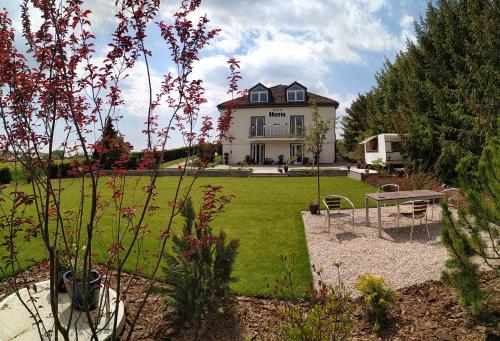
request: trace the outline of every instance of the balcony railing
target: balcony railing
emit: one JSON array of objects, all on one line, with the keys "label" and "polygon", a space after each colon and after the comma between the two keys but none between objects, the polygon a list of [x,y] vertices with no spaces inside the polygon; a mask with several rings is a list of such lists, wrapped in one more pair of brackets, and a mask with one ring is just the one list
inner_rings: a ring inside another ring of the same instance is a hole
[{"label": "balcony railing", "polygon": [[292,129],[288,126],[251,126],[249,129],[249,137],[255,137],[278,138],[297,138],[304,137],[305,133],[305,127],[301,126],[296,127]]}]

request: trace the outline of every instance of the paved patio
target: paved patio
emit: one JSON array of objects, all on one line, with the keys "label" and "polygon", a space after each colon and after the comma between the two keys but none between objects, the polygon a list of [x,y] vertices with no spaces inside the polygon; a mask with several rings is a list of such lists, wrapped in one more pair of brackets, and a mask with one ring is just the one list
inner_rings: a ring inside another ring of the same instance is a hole
[{"label": "paved patio", "polygon": [[[400,288],[427,281],[440,279],[447,256],[447,251],[440,241],[440,226],[441,214],[439,206],[434,207],[433,220],[429,222],[430,240],[424,225],[414,227],[412,242],[409,241],[411,223],[411,219],[400,218],[400,227],[396,228],[395,212],[397,207],[387,206],[382,209],[382,220],[384,228],[382,238],[378,238],[378,230],[376,226],[376,209],[370,209],[370,226],[366,226],[365,215],[365,209],[355,209],[355,220],[353,229],[350,210],[341,210],[340,224],[338,215],[332,216],[332,224],[330,234],[326,230],[325,219],[326,215],[324,210],[320,215],[312,215],[308,212],[302,212],[310,260],[311,264],[323,269],[323,279],[332,283],[338,283],[337,269],[334,263],[341,262],[340,272],[341,278],[348,290],[354,292],[354,285],[359,275],[370,272],[382,275],[391,287]],[[431,212],[429,208],[429,218]]]}]

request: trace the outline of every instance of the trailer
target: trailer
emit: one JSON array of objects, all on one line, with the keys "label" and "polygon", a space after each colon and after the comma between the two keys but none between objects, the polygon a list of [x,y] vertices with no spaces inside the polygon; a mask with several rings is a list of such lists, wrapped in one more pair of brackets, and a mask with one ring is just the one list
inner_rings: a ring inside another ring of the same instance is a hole
[{"label": "trailer", "polygon": [[375,160],[380,159],[386,165],[390,165],[394,167],[403,165],[403,159],[401,153],[401,139],[398,134],[390,133],[383,133],[385,134],[380,134],[369,137],[360,142],[364,147],[365,164],[372,165]]}]

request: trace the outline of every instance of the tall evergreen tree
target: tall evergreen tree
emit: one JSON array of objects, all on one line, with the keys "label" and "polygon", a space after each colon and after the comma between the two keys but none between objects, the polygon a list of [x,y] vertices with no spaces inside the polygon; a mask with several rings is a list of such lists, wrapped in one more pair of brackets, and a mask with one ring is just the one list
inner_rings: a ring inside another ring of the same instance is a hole
[{"label": "tall evergreen tree", "polygon": [[467,200],[468,208],[459,208],[459,220],[454,219],[444,202],[443,207],[444,212],[443,219],[442,240],[447,248],[450,257],[446,265],[448,269],[443,275],[443,279],[455,287],[461,299],[462,304],[474,315],[478,315],[484,312],[486,307],[486,297],[481,290],[479,278],[479,260],[493,271],[497,278],[500,273],[500,128],[497,135],[490,139],[488,145],[484,148],[475,178],[471,179],[469,175],[470,159],[466,158],[460,163],[458,170],[460,177],[461,189]]},{"label": "tall evergreen tree", "polygon": [[[343,122],[349,138],[382,132],[397,132],[403,137],[403,153],[410,168],[428,171],[436,170],[444,182],[454,182],[458,178],[455,168],[462,158],[472,159],[472,170],[477,170],[478,158],[488,138],[496,134],[497,118],[500,108],[500,65],[499,61],[500,41],[500,8],[496,1],[482,0],[473,1],[457,0],[441,0],[435,4],[429,3],[425,18],[415,23],[416,42],[408,42],[406,51],[399,53],[393,64],[387,61],[376,77],[376,86],[366,95],[360,95],[347,112],[348,116]],[[352,124],[359,116],[357,107],[369,93],[374,99],[367,102],[365,124]]]}]

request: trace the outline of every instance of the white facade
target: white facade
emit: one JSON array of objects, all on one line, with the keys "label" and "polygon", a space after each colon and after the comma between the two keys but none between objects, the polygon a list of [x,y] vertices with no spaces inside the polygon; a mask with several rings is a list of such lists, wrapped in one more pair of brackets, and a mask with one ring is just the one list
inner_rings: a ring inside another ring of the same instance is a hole
[{"label": "white facade", "polygon": [[378,135],[372,136],[365,139],[359,143],[364,145],[364,149],[365,161],[366,164],[373,164],[374,160],[380,159],[386,164],[403,164],[403,159],[401,153],[401,139],[398,134],[380,134]]},{"label": "white facade", "polygon": [[[250,164],[278,164],[281,155],[285,163],[291,156],[298,163],[312,162],[312,156],[303,152],[303,139],[311,123],[311,109],[307,104],[306,98],[314,95],[306,92],[300,93],[296,84],[288,87],[280,86],[269,88],[268,101],[260,101],[267,98],[262,95],[263,85],[254,87],[260,95],[254,95],[254,99],[260,102],[251,102],[252,90],[250,91],[247,103],[236,108],[234,112],[229,133],[230,138],[223,142],[223,161],[225,152],[229,154],[230,163],[235,164],[250,159]],[[318,112],[323,119],[331,122],[331,128],[327,135],[320,158],[320,164],[335,163],[335,119],[337,103],[332,100],[317,96],[320,99],[331,101],[330,103],[318,104]],[[287,89],[291,89],[292,94],[286,93]]]}]

